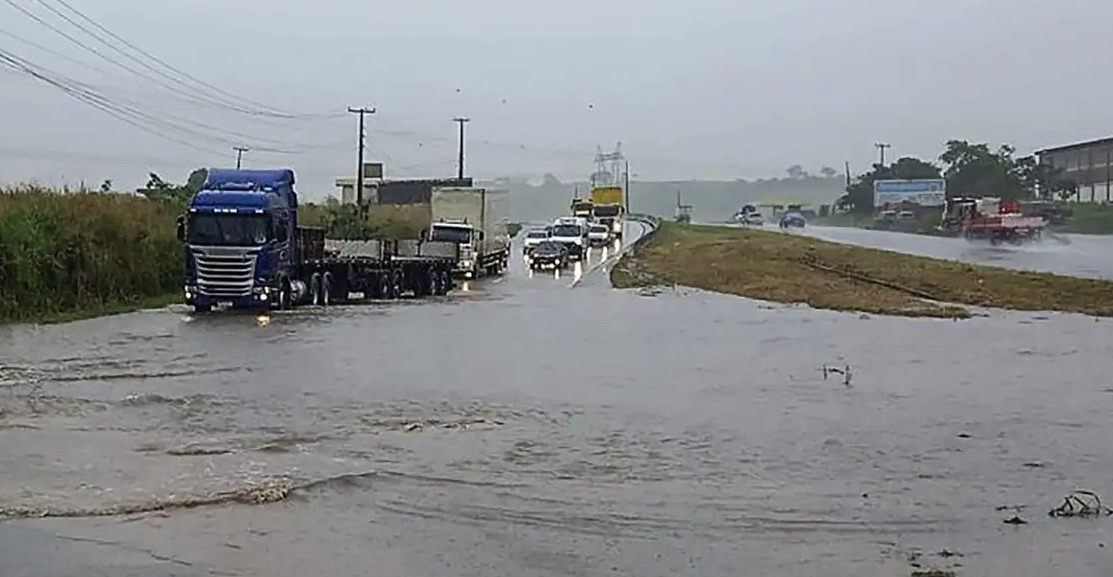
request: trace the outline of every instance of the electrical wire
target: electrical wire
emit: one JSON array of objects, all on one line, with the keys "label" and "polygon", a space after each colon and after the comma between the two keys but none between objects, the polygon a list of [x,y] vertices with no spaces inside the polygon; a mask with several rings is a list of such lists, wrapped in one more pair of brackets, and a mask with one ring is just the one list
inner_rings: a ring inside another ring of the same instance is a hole
[{"label": "electrical wire", "polygon": [[253,117],[265,117],[283,119],[294,119],[298,116],[277,112],[247,108],[226,99],[217,99],[210,96],[196,86],[166,73],[117,47],[47,3],[43,0],[34,0],[59,17],[104,45],[162,78],[153,77],[111,57],[57,27],[13,0],[2,0],[7,4],[27,17],[88,52],[107,62],[148,82],[155,84],[187,101],[199,106],[222,108]]},{"label": "electrical wire", "polygon": [[[49,70],[26,59],[0,49],[0,59],[8,68],[25,74],[39,81],[61,90],[73,98],[80,94],[79,100],[88,103],[90,97],[102,105],[112,105],[117,112],[129,114],[132,119],[159,126],[168,131],[181,134],[188,138],[197,138],[221,142],[230,145],[240,144],[246,140],[251,142],[256,151],[280,154],[299,154],[311,151],[346,148],[350,146],[348,141],[303,146],[297,149],[280,148],[282,141],[262,137],[166,113],[153,113],[143,110],[142,104],[130,99],[119,97],[111,98],[91,85]],[[243,140],[231,140],[228,136],[236,136]]]},{"label": "electrical wire", "polygon": [[[207,82],[177,68],[121,37],[80,11],[64,0],[54,0],[59,4],[80,18],[132,50],[171,71],[199,85],[234,99],[254,105],[268,111],[281,118],[311,118],[315,119],[332,118],[343,118],[347,115],[343,112],[299,113],[286,111],[263,104],[230,92],[213,84]],[[43,0],[35,0],[43,4]]]}]

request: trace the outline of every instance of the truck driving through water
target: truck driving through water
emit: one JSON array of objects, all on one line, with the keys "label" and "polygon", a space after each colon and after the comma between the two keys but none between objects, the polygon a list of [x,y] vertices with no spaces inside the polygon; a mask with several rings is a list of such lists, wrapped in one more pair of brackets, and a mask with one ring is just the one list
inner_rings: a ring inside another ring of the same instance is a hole
[{"label": "truck driving through water", "polygon": [[203,188],[192,197],[186,214],[178,218],[177,235],[184,245],[185,259],[184,300],[200,313],[219,307],[250,309],[283,309],[302,304],[329,304],[350,299],[351,293],[361,293],[368,298],[398,298],[411,291],[417,296],[445,294],[454,287],[451,277],[452,260],[438,257],[398,257],[390,242],[376,243],[377,256],[326,255],[324,229],[298,226],[298,198],[294,188],[295,177],[292,169],[260,170],[209,169]]},{"label": "truck driving through water", "polygon": [[431,199],[431,223],[426,243],[422,247],[421,254],[450,258],[455,264],[455,274],[468,279],[477,278],[484,275],[497,275],[507,270],[510,258],[511,240],[508,233],[509,215],[509,191],[472,187],[439,187],[433,189]]},{"label": "truck driving through water", "polygon": [[621,238],[623,227],[622,219],[625,213],[623,188],[616,186],[594,187],[591,192],[591,197],[594,207],[594,215],[597,222],[602,225],[607,226],[610,232],[617,238]]}]

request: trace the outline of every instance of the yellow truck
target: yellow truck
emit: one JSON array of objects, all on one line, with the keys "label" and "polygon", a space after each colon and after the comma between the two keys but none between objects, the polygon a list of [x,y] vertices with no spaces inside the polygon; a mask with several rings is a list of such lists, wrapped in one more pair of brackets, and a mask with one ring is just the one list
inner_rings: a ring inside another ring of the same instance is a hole
[{"label": "yellow truck", "polygon": [[622,187],[614,186],[593,188],[591,192],[591,200],[594,205],[593,215],[598,222],[608,227],[612,234],[617,238],[621,238],[623,230],[623,217],[625,212],[624,191]]}]

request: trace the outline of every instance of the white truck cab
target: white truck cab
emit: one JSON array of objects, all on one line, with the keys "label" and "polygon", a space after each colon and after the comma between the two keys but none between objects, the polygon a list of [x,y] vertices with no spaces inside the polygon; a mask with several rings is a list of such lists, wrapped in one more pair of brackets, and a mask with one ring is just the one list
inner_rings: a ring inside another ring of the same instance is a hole
[{"label": "white truck cab", "polygon": [[[571,260],[578,260],[583,258],[588,244],[586,219],[574,217],[561,217],[552,225],[550,240],[564,244],[568,247]],[[581,224],[577,221],[584,221],[585,224]]]}]

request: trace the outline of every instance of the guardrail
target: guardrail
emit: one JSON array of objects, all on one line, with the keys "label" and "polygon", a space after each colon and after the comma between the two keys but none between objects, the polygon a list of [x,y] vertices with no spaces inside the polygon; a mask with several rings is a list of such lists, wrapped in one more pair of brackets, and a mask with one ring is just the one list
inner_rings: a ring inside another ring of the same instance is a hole
[{"label": "guardrail", "polygon": [[653,215],[638,213],[630,213],[626,215],[627,220],[637,221],[647,226],[648,230],[641,236],[626,247],[624,253],[631,253],[653,237],[660,228],[661,218]]}]

